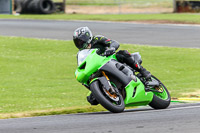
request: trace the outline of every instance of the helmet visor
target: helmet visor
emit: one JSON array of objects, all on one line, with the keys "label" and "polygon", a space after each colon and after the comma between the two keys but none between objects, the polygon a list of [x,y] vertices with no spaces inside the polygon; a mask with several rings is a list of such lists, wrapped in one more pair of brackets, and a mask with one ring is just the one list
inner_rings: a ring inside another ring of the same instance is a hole
[{"label": "helmet visor", "polygon": [[84,41],[79,39],[74,39],[74,42],[77,48],[79,49],[83,49],[87,48],[88,44]]}]

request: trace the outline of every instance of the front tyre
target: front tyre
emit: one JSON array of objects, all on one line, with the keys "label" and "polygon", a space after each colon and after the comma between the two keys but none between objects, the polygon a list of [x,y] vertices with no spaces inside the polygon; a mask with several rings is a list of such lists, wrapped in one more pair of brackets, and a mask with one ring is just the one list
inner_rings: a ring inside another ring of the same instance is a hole
[{"label": "front tyre", "polygon": [[120,93],[117,97],[118,101],[114,101],[113,98],[111,98],[107,95],[105,93],[102,89],[104,88],[100,87],[100,85],[99,81],[94,81],[90,86],[90,91],[91,89],[92,93],[98,102],[105,108],[111,112],[116,113],[118,113],[123,112],[123,111],[125,107],[125,105],[122,97]]},{"label": "front tyre", "polygon": [[156,78],[156,77],[152,75],[152,78],[160,82],[160,86],[156,88],[152,88],[152,89],[156,89],[158,91],[162,91],[160,92],[152,92],[154,93],[152,101],[149,103],[150,106],[155,109],[164,109],[168,107],[170,105],[171,99],[170,95],[167,89],[161,81]]}]

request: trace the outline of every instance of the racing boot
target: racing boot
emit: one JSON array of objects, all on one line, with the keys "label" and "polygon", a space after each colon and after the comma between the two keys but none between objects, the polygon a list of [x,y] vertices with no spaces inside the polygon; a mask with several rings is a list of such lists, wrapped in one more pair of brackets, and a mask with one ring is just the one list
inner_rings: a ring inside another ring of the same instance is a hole
[{"label": "racing boot", "polygon": [[92,105],[98,105],[99,103],[95,98],[92,93],[88,96],[87,97],[87,101]]},{"label": "racing boot", "polygon": [[141,66],[141,64],[135,61],[134,58],[135,57],[130,56],[132,57],[127,58],[127,61],[126,61],[129,66],[132,66],[132,68],[140,73],[141,73],[142,77],[143,77],[147,80],[150,80],[151,78],[151,73]]}]

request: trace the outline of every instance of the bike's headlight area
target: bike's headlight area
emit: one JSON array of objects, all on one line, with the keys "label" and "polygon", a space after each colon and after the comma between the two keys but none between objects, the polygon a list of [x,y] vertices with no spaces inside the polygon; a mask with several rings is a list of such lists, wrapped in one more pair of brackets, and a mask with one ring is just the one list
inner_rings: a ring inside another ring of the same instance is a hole
[{"label": "bike's headlight area", "polygon": [[83,61],[84,61],[87,56],[88,55],[79,55],[78,58],[78,64],[77,62],[78,66],[80,66]]},{"label": "bike's headlight area", "polygon": [[77,57],[77,63],[79,67],[81,64],[85,59],[93,50],[91,49],[86,49],[79,51]]}]

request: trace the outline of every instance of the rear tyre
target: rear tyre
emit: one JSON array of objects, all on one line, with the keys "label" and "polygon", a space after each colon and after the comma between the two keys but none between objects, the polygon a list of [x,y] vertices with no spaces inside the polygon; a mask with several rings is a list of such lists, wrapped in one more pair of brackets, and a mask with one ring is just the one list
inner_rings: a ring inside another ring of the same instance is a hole
[{"label": "rear tyre", "polygon": [[54,13],[56,8],[55,9],[55,5],[52,0],[25,0],[23,3],[23,13],[27,13],[40,14],[49,14]]},{"label": "rear tyre", "polygon": [[153,92],[154,94],[153,96],[153,100],[149,103],[149,107],[150,106],[155,109],[164,109],[168,107],[170,105],[171,99],[170,95],[167,89],[161,81],[156,78],[156,77],[152,75],[152,78],[155,79],[160,82],[161,85],[156,89],[162,89],[162,93],[157,92]]},{"label": "rear tyre", "polygon": [[120,99],[117,102],[112,100],[112,99],[107,96],[100,86],[100,85],[99,81],[94,81],[90,86],[90,91],[91,89],[92,93],[98,102],[105,108],[111,112],[116,113],[118,113],[123,112],[123,111],[125,107],[124,101],[120,93],[119,96],[116,96]]}]

